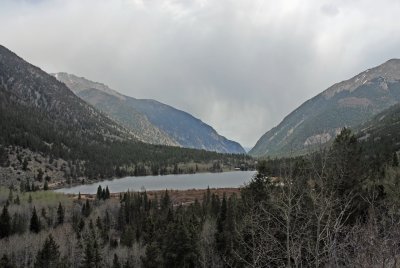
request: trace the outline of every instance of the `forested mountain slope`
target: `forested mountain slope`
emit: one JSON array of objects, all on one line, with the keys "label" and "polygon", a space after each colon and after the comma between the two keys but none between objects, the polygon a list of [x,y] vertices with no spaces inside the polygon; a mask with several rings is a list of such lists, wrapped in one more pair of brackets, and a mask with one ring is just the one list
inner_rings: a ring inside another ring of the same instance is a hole
[{"label": "forested mountain slope", "polygon": [[[65,84],[38,68],[28,63],[4,47],[0,46],[0,178],[1,183],[14,179],[23,179],[36,180],[43,185],[41,179],[47,176],[54,170],[53,174],[59,174],[62,170],[65,175],[57,175],[59,180],[76,181],[82,178],[98,179],[131,174],[139,175],[169,173],[177,163],[188,163],[194,161],[211,163],[216,160],[226,164],[236,165],[248,157],[240,156],[236,157],[209,152],[164,146],[157,146],[143,143],[137,140],[133,133],[75,95]],[[55,163],[62,163],[66,165],[62,167]]]},{"label": "forested mountain slope", "polygon": [[[40,69],[26,62],[4,47],[0,45],[0,82],[1,106],[3,111],[2,115],[9,114],[15,117],[20,117],[20,120],[28,120],[32,117],[39,117],[41,122],[33,122],[31,123],[46,124],[50,122],[52,126],[48,129],[41,131],[54,131],[61,135],[68,137],[75,135],[82,136],[96,140],[98,135],[103,138],[112,140],[119,139],[132,139],[133,137],[126,129],[120,126],[74,95],[68,87]],[[25,132],[16,132],[10,133],[10,138],[20,135],[28,136],[30,129],[34,130],[35,126],[30,127],[17,125],[16,127],[25,127]],[[14,114],[10,113],[12,109],[16,110]],[[7,123],[17,123],[12,121],[7,121]]]},{"label": "forested mountain slope", "polygon": [[278,126],[273,128],[262,136],[250,152],[252,156],[285,156],[303,154],[308,152],[320,144],[326,143],[334,138],[343,127],[354,127],[369,120],[378,113],[400,101],[400,60],[396,59],[392,59],[377,67],[367,70],[352,78],[334,85],[315,97],[307,101],[287,116]]},{"label": "forested mountain slope", "polygon": [[393,153],[400,150],[400,104],[396,104],[373,117],[372,119],[364,123],[356,128],[358,139],[363,142],[366,151],[371,155],[382,158],[387,160],[393,157]]}]

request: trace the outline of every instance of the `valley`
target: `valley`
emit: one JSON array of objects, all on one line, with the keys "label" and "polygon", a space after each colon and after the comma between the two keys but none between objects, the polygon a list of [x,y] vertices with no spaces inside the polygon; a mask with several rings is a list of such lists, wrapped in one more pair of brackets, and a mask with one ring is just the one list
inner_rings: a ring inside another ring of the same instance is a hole
[{"label": "valley", "polygon": [[264,134],[247,155],[241,145],[220,135],[210,126],[187,113],[155,100],[139,99],[123,95],[103,84],[67,73],[49,74],[25,61],[5,47],[0,47],[0,267],[77,267],[81,268],[104,267],[303,267],[376,267],[384,263],[396,267],[400,249],[395,241],[399,240],[400,168],[399,160],[400,142],[400,60],[390,60],[350,79],[336,84],[306,102],[283,119],[281,123]]}]

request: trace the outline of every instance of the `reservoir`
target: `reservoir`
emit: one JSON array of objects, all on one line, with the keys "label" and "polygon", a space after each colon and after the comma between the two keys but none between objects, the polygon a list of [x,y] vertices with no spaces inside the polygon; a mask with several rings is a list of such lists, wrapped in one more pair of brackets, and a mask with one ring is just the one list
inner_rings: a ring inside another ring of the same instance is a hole
[{"label": "reservoir", "polygon": [[56,192],[71,194],[78,194],[79,192],[83,194],[95,194],[99,185],[101,185],[104,189],[107,185],[111,193],[131,191],[137,191],[146,190],[150,191],[155,190],[186,190],[193,189],[220,188],[237,188],[242,186],[246,183],[250,181],[252,177],[256,174],[256,171],[230,171],[232,172],[214,173],[180,174],[178,175],[153,176],[135,177],[128,177],[98,182],[93,184],[81,185],[68,188],[57,189]]}]

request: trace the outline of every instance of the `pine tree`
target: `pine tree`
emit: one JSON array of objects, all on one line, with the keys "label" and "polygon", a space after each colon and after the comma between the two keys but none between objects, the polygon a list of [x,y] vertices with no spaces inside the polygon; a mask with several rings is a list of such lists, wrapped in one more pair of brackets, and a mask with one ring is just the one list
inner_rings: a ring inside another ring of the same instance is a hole
[{"label": "pine tree", "polygon": [[91,212],[91,208],[90,203],[88,199],[87,198],[85,204],[83,204],[82,208],[82,212],[83,216],[88,217],[89,217],[89,216]]},{"label": "pine tree", "polygon": [[96,197],[97,200],[101,200],[103,196],[103,191],[101,185],[99,185],[97,190]]},{"label": "pine tree", "polygon": [[25,186],[24,189],[25,187],[25,192],[29,192],[32,191],[30,182],[27,178],[25,185]]},{"label": "pine tree", "polygon": [[43,172],[41,168],[38,169],[37,180],[41,182],[43,179],[44,172]]},{"label": "pine tree", "polygon": [[397,152],[394,152],[393,155],[392,166],[394,167],[398,167],[399,165],[399,160],[397,154]]},{"label": "pine tree", "polygon": [[121,268],[121,265],[119,261],[118,256],[117,254],[114,254],[114,256],[112,268]]},{"label": "pine tree", "polygon": [[44,182],[43,190],[45,191],[49,190],[49,188],[47,180]]},{"label": "pine tree", "polygon": [[78,231],[81,232],[82,232],[85,226],[85,222],[83,218],[81,218],[78,224]]},{"label": "pine tree", "polygon": [[2,258],[0,260],[0,268],[14,268],[16,267],[9,258],[7,254],[3,254]]},{"label": "pine tree", "polygon": [[161,251],[159,245],[155,242],[150,242],[146,247],[145,256],[141,256],[142,262],[144,267],[149,268],[156,268],[164,266],[162,260],[161,255]]},{"label": "pine tree", "polygon": [[14,204],[19,205],[20,205],[20,199],[18,194],[14,201]]},{"label": "pine tree", "polygon": [[128,258],[125,263],[123,267],[124,268],[134,268],[134,265],[132,264],[131,263],[129,259],[130,258]]},{"label": "pine tree", "polygon": [[173,222],[174,218],[173,214],[173,210],[170,208],[169,207],[166,219],[166,223],[168,223]]},{"label": "pine tree", "polygon": [[94,254],[91,242],[89,241],[87,241],[84,253],[83,260],[81,267],[84,268],[90,268],[94,267]]},{"label": "pine tree", "polygon": [[25,171],[27,171],[28,163],[27,157],[25,157],[23,162],[22,165],[22,169]]},{"label": "pine tree", "polygon": [[98,216],[96,220],[96,226],[99,230],[103,230],[103,225],[100,217]]},{"label": "pine tree", "polygon": [[129,224],[127,228],[125,228],[125,229],[121,236],[121,244],[122,244],[128,247],[132,247],[135,239],[135,233],[133,229]]},{"label": "pine tree", "polygon": [[62,225],[64,222],[64,213],[65,215],[64,208],[62,206],[61,202],[59,202],[59,205],[57,211],[57,224]]},{"label": "pine tree", "polygon": [[171,202],[168,191],[166,189],[165,192],[162,198],[161,203],[161,209],[165,211],[166,210],[171,207]]},{"label": "pine tree", "polygon": [[41,211],[41,216],[46,219],[47,219],[47,212],[44,206]]},{"label": "pine tree", "polygon": [[13,191],[11,187],[9,190],[9,192],[8,201],[11,202],[13,202],[13,198],[14,200],[13,195]]},{"label": "pine tree", "polygon": [[183,220],[179,220],[177,223],[173,223],[168,226],[166,234],[165,242],[165,246],[163,249],[164,265],[167,267],[195,267],[197,266],[199,254],[196,246],[197,242],[193,240]]},{"label": "pine tree", "polygon": [[173,174],[179,174],[179,169],[177,164],[174,164]]},{"label": "pine tree", "polygon": [[26,230],[26,221],[24,217],[22,215],[18,214],[15,212],[12,218],[11,233],[14,234],[21,234],[25,232]]},{"label": "pine tree", "polygon": [[20,187],[19,188],[21,189],[19,189],[21,193],[25,192],[26,191],[26,187],[24,182],[22,180],[20,183]]},{"label": "pine tree", "polygon": [[4,206],[0,218],[0,239],[6,237],[8,237],[11,233],[11,219],[8,210],[7,206]]},{"label": "pine tree", "polygon": [[41,228],[40,223],[40,221],[36,211],[36,209],[34,206],[32,216],[30,222],[30,231],[32,232],[39,233]]},{"label": "pine tree", "polygon": [[94,259],[94,267],[98,268],[101,267],[102,258],[101,255],[101,250],[96,238],[95,237],[93,245]]},{"label": "pine tree", "polygon": [[205,202],[206,200],[206,205],[209,206],[211,202],[211,193],[209,185],[207,188],[206,194],[206,198]]},{"label": "pine tree", "polygon": [[108,186],[106,186],[105,195],[105,199],[109,199],[110,197],[110,192]]},{"label": "pine tree", "polygon": [[225,193],[224,193],[220,210],[217,220],[217,230],[215,236],[216,234],[216,245],[217,249],[220,253],[221,254],[226,254],[227,244],[225,232],[225,224],[227,216],[227,204],[226,197]]},{"label": "pine tree", "polygon": [[107,232],[111,227],[111,218],[109,213],[108,210],[106,210],[104,219],[103,222],[104,228]]},{"label": "pine tree", "polygon": [[213,193],[211,197],[211,211],[214,217],[217,217],[220,210],[220,200],[218,195],[214,193]]},{"label": "pine tree", "polygon": [[36,268],[53,268],[59,267],[60,263],[60,254],[59,247],[55,241],[54,240],[52,235],[50,234],[48,238],[45,241],[42,249],[38,251],[38,252],[34,266]]}]

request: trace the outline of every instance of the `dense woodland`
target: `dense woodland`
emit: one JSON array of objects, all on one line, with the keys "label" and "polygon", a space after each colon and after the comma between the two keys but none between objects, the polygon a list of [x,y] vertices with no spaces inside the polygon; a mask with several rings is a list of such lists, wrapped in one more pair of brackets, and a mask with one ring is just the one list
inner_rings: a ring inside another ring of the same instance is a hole
[{"label": "dense woodland", "polygon": [[400,172],[399,161],[395,152],[390,152],[391,158],[371,158],[371,150],[366,150],[366,144],[360,143],[349,130],[344,129],[329,149],[324,149],[304,157],[259,161],[258,173],[249,184],[241,189],[240,195],[218,196],[208,190],[202,199],[186,205],[175,204],[166,190],[160,197],[149,198],[146,192],[132,193],[123,193],[117,198],[111,198],[108,189],[99,187],[96,198],[86,199],[79,196],[73,198],[47,191],[25,192],[16,187],[2,190],[0,202],[2,207],[0,218],[0,267],[300,267],[347,266],[354,267],[397,266],[400,250],[399,239],[400,209]]}]

